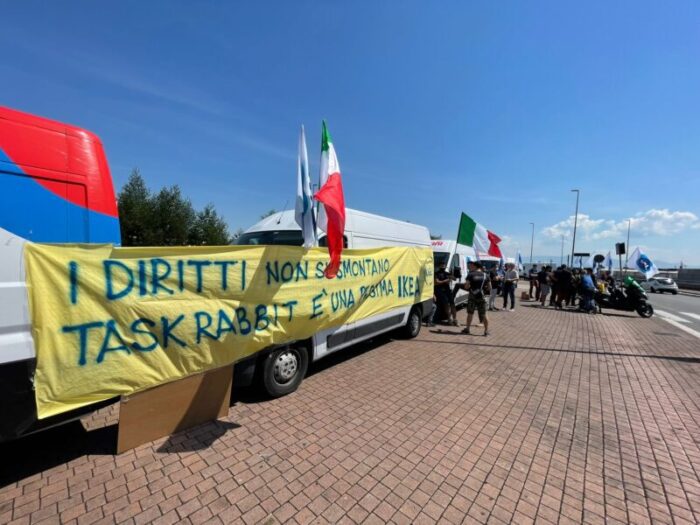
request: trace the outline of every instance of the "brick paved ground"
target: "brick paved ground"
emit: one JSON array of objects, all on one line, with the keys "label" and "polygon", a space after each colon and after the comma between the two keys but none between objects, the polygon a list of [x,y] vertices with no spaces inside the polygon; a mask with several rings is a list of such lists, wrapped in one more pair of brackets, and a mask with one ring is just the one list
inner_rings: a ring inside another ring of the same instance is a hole
[{"label": "brick paved ground", "polygon": [[260,402],[243,397],[230,410],[229,417],[118,456],[113,455],[115,427],[97,428],[109,418],[93,418],[88,432],[76,424],[0,448],[0,523],[60,522],[84,524],[96,522],[167,523],[385,522],[552,523],[700,523],[700,349],[697,341],[659,320],[618,314],[592,316],[520,306],[516,313],[496,313],[491,338],[456,335],[456,329],[426,330],[415,341],[382,341],[384,345],[367,345],[318,366],[297,393],[282,399]]}]

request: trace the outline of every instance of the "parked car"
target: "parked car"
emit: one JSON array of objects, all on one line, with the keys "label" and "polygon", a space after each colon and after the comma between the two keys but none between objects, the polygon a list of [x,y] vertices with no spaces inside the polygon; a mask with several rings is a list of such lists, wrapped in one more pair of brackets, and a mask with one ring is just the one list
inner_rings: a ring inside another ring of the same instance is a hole
[{"label": "parked car", "polygon": [[672,278],[657,276],[659,277],[653,277],[641,283],[644,289],[653,293],[657,293],[669,292],[675,295],[678,293],[678,285]]}]

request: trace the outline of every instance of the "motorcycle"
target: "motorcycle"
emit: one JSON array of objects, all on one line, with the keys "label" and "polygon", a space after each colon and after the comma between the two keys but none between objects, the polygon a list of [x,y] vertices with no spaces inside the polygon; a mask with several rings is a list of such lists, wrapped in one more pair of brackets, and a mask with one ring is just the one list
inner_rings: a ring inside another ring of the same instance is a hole
[{"label": "motorcycle", "polygon": [[627,311],[635,311],[643,318],[650,318],[654,312],[652,305],[647,302],[647,295],[643,289],[629,286],[624,291],[617,287],[613,288],[608,295],[597,290],[594,297],[600,313],[604,308]]}]

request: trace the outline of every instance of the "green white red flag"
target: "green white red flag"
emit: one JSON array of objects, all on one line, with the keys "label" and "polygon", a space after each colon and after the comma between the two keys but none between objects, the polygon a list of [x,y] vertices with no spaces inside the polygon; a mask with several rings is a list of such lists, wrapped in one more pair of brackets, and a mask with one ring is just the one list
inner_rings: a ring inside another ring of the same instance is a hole
[{"label": "green white red flag", "polygon": [[462,213],[456,242],[474,248],[477,256],[487,254],[494,257],[503,258],[499,245],[501,238],[491,231],[487,230],[484,226],[478,223],[464,213]]},{"label": "green white red flag", "polygon": [[327,242],[330,258],[330,262],[325,271],[325,275],[328,279],[335,277],[340,266],[341,255],[344,243],[345,215],[345,207],[340,168],[334,147],[326,126],[326,122],[322,121],[322,141],[320,169],[320,189],[313,197],[323,205],[319,210],[318,219],[318,227],[327,233]]}]

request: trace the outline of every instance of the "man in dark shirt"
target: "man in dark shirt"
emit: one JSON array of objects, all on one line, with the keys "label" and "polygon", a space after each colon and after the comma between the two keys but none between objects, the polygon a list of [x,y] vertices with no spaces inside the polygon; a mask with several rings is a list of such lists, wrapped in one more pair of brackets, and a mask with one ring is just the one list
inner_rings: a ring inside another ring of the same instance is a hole
[{"label": "man in dark shirt", "polygon": [[489,335],[488,326],[488,321],[486,313],[486,298],[490,293],[491,287],[489,277],[484,273],[482,263],[478,261],[469,263],[469,272],[466,279],[465,288],[469,293],[467,304],[467,317],[466,328],[461,332],[465,334],[470,334],[470,328],[475,309],[478,313],[480,322],[484,324],[484,336]]},{"label": "man in dark shirt", "polygon": [[535,263],[531,268],[528,273],[529,285],[529,298],[533,300],[533,287],[535,291],[535,297],[534,295],[535,300],[539,300],[540,289],[539,288],[538,273],[537,266]]},{"label": "man in dark shirt", "polygon": [[539,300],[542,307],[544,308],[547,297],[550,292],[550,273],[552,269],[551,266],[543,266],[541,270],[537,273],[538,289]]},{"label": "man in dark shirt", "polygon": [[451,305],[455,302],[450,287],[450,281],[454,279],[451,274],[446,271],[446,263],[441,261],[435,274],[434,283],[434,290],[438,305],[438,308],[442,309],[449,324],[456,326],[457,325],[456,318],[452,318],[452,310]]},{"label": "man in dark shirt", "polygon": [[572,289],[572,279],[573,277],[571,272],[566,265],[562,265],[558,270],[554,272],[554,276],[556,283],[557,296],[556,297],[556,308],[561,310],[563,303],[568,302]]}]

